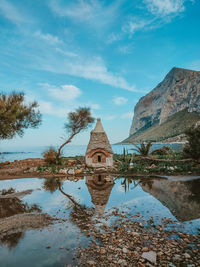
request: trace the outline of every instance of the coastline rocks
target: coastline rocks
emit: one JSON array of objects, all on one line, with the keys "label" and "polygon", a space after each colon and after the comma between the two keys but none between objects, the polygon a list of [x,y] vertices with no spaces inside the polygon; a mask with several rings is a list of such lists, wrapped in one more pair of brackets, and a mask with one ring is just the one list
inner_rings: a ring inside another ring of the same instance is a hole
[{"label": "coastline rocks", "polygon": [[147,260],[152,263],[156,263],[156,260],[157,256],[155,252],[154,251],[150,251],[148,252],[143,252],[142,256],[141,257]]}]

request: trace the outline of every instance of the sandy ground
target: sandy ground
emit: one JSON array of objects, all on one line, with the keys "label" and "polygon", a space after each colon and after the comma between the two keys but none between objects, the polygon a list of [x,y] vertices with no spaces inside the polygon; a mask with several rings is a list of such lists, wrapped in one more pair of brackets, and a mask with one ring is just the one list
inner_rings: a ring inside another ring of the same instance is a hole
[{"label": "sandy ground", "polygon": [[23,231],[27,229],[32,229],[41,228],[53,223],[53,219],[47,214],[16,214],[18,215],[9,216],[11,217],[1,219],[0,222],[0,236],[7,234],[9,233],[7,232],[16,232]]}]

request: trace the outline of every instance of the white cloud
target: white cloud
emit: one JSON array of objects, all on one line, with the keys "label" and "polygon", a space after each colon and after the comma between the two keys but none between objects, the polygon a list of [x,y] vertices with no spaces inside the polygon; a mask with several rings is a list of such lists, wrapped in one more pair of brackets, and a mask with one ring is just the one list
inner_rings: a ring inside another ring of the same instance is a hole
[{"label": "white cloud", "polygon": [[127,98],[121,97],[115,97],[113,100],[113,102],[117,105],[121,105],[125,104],[128,100]]},{"label": "white cloud", "polygon": [[147,6],[148,10],[152,13],[156,15],[159,15],[164,16],[182,12],[185,10],[184,3],[186,1],[182,0],[144,0],[144,2]]},{"label": "white cloud", "polygon": [[131,17],[133,18],[129,19],[127,23],[126,22],[122,28],[123,31],[130,34],[131,35],[135,33],[136,31],[144,29],[147,25],[150,25],[152,21],[151,20],[147,21],[143,19],[135,17]]},{"label": "white cloud", "polygon": [[106,115],[104,118],[104,120],[106,120],[110,121],[116,119],[117,116],[115,115]]},{"label": "white cloud", "polygon": [[0,13],[6,18],[16,24],[23,22],[24,22],[28,19],[23,15],[22,15],[20,11],[13,5],[9,3],[9,2],[5,0],[1,0],[0,3]]},{"label": "white cloud", "polygon": [[63,42],[56,36],[52,35],[48,33],[46,34],[40,32],[42,31],[36,31],[34,35],[39,38],[45,41],[46,41],[51,44],[58,44]]},{"label": "white cloud", "polygon": [[56,99],[63,101],[68,101],[66,102],[72,101],[79,97],[82,93],[80,89],[77,87],[73,85],[62,85],[59,87],[57,87],[53,85],[47,84],[49,83],[40,84],[40,85],[47,89],[50,96]]},{"label": "white cloud", "polygon": [[193,62],[189,64],[189,68],[196,71],[200,71],[200,60],[197,60],[193,61]]},{"label": "white cloud", "polygon": [[117,33],[119,34],[113,33],[111,33],[107,38],[107,42],[108,44],[113,43],[120,40],[122,38],[121,34]]},{"label": "white cloud", "polygon": [[56,51],[66,56],[71,57],[75,57],[79,56],[75,53],[70,51],[65,51],[67,50],[63,51],[62,49],[58,48],[56,48]]},{"label": "white cloud", "polygon": [[118,47],[118,51],[122,54],[131,54],[132,52],[133,47],[132,44],[127,44],[129,45],[123,45]]},{"label": "white cloud", "polygon": [[87,79],[100,82],[100,83],[110,85],[110,86],[127,90],[134,92],[143,92],[136,89],[134,85],[130,85],[123,77],[116,73],[109,72],[103,61],[100,57],[94,57],[88,60],[81,56],[69,60],[65,57],[60,57],[60,58],[56,56],[52,53],[45,57],[39,56],[35,59],[33,64],[37,64],[35,68],[49,71],[55,73],[66,74]]},{"label": "white cloud", "polygon": [[91,109],[98,110],[100,109],[100,105],[98,104],[90,104],[92,105],[89,104],[90,107],[91,105]]},{"label": "white cloud", "polygon": [[123,114],[122,114],[121,118],[129,118],[127,119],[132,118],[133,118],[134,114],[134,112],[128,112]]},{"label": "white cloud", "polygon": [[83,0],[71,1],[71,3],[68,1],[55,0],[51,0],[49,4],[50,7],[53,12],[58,16],[63,17],[67,17],[71,19],[76,23],[86,23],[88,26],[98,28],[106,27],[108,29],[109,26],[113,24],[114,19],[117,19],[118,11],[121,3],[120,2],[122,1],[115,1],[109,4],[105,1],[91,0]]},{"label": "white cloud", "polygon": [[71,111],[65,108],[54,106],[51,102],[40,100],[39,102],[38,100],[39,108],[38,108],[42,114],[54,115],[60,117],[66,117],[67,115],[67,114]]}]

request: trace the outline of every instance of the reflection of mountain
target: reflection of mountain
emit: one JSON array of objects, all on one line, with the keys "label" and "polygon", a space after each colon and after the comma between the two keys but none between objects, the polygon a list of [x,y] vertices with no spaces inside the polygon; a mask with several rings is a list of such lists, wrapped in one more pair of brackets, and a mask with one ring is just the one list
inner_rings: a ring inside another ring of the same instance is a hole
[{"label": "reflection of mountain", "polygon": [[187,182],[174,182],[166,180],[152,180],[148,182],[139,182],[143,190],[149,193],[159,200],[162,204],[166,206],[176,218],[180,221],[187,221],[196,219],[200,217],[200,199],[198,191],[200,187],[200,180],[195,180]]},{"label": "reflection of mountain", "polygon": [[109,199],[110,194],[112,190],[114,184],[113,177],[108,175],[96,174],[95,175],[89,176],[86,177],[86,184],[88,188],[89,192],[91,196],[92,202],[95,206],[95,208],[99,216],[101,216],[104,212],[104,210]]}]

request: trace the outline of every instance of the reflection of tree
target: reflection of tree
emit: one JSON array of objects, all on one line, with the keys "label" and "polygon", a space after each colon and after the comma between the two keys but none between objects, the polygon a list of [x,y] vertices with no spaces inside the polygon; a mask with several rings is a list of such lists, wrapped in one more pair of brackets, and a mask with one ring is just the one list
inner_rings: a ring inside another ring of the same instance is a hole
[{"label": "reflection of tree", "polygon": [[[9,194],[4,193],[4,197],[2,198],[0,198],[0,218],[3,218],[12,216],[16,214],[26,213],[35,212],[33,211],[39,212],[42,210],[36,205],[35,204],[30,206],[26,203],[23,203],[19,198],[15,197],[9,197]],[[8,192],[10,193],[9,189]],[[12,192],[13,194],[13,191]]]},{"label": "reflection of tree", "polygon": [[153,184],[153,180],[149,180],[145,179],[146,180],[140,180],[139,183],[140,181],[140,185],[145,186],[146,186],[150,189],[152,189]]},{"label": "reflection of tree", "polygon": [[66,197],[71,201],[73,205],[70,214],[70,219],[72,223],[76,225],[82,230],[89,230],[89,225],[91,222],[92,217],[94,214],[94,209],[92,208],[87,208],[86,206],[79,203],[74,199],[71,195],[64,192],[63,187],[62,189],[63,182],[61,179],[57,178],[46,178],[43,184],[43,187],[46,191],[53,192],[57,190],[58,190]]},{"label": "reflection of tree", "polygon": [[6,245],[9,249],[11,249],[17,246],[18,242],[22,239],[24,238],[24,232],[16,232],[18,233],[13,233],[5,235],[1,237],[0,238],[0,244]]},{"label": "reflection of tree", "polygon": [[188,197],[189,199],[194,201],[198,203],[200,203],[200,196],[199,192],[200,186],[200,179],[196,180],[194,180],[186,182],[185,183],[185,184],[191,193],[189,197]]},{"label": "reflection of tree", "polygon": [[125,177],[123,181],[122,180],[121,185],[123,185],[125,192],[129,191],[130,190],[130,186],[133,185],[132,189],[134,189],[139,183],[135,178],[131,177]]}]

